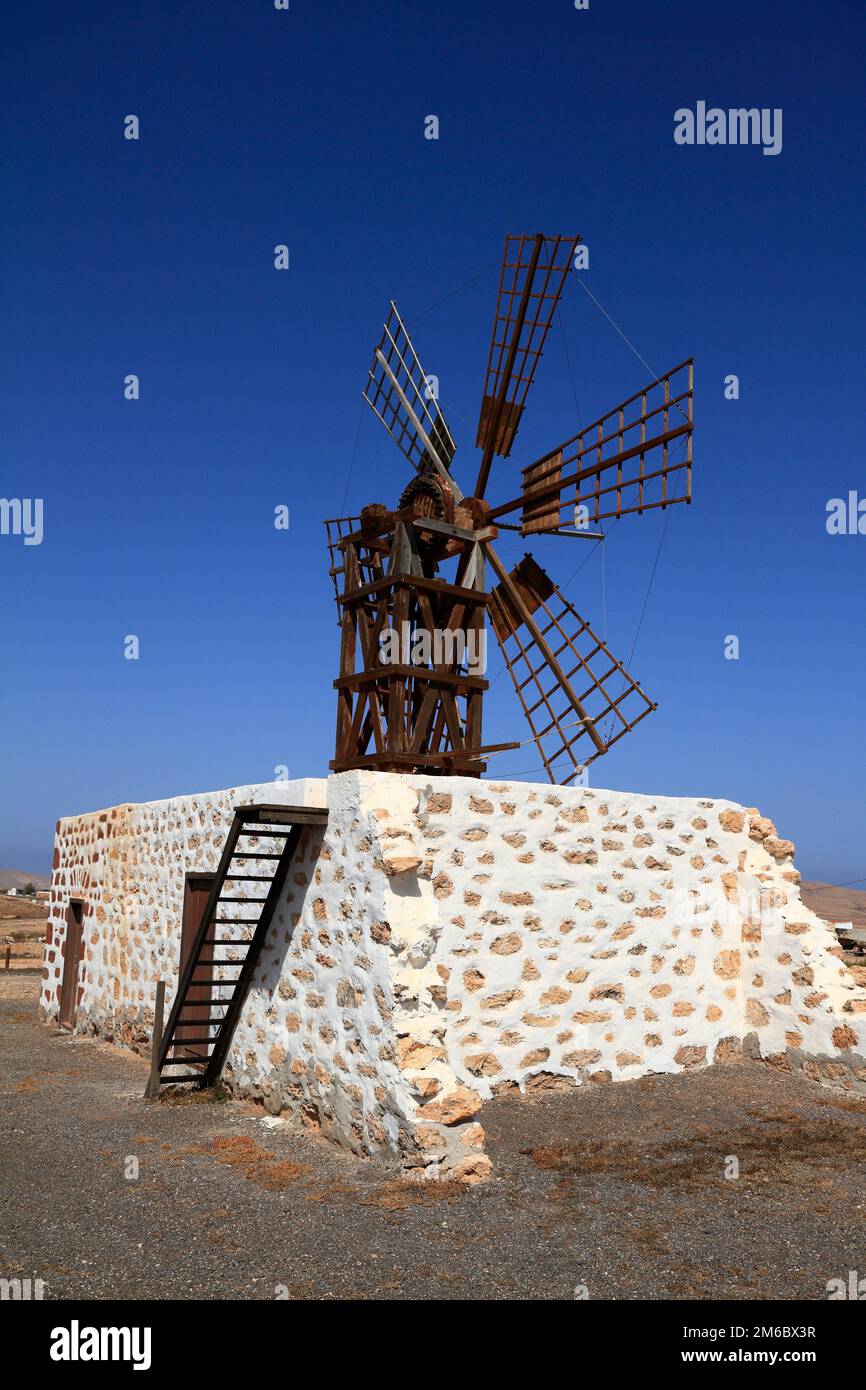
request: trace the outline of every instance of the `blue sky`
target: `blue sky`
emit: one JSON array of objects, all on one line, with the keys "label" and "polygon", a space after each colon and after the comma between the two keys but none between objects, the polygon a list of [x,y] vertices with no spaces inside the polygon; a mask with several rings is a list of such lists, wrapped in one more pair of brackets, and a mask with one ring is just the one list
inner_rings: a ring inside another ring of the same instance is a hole
[{"label": "blue sky", "polygon": [[[44,543],[0,535],[2,626],[0,864],[47,871],[55,818],[87,809],[272,778],[281,763],[297,776],[322,774],[333,751],[338,644],[321,520],[374,499],[394,503],[407,477],[403,459],[359,397],[390,296],[408,319],[425,368],[440,377],[443,407],[459,445],[454,471],[466,488],[478,469],[473,440],[504,233],[579,231],[590,248],[590,268],[569,278],[561,315],[578,394],[578,418],[560,336],[552,333],[512,459],[495,463],[489,496],[513,496],[520,467],[644,384],[648,373],[577,282],[580,277],[656,372],[696,356],[695,503],[672,514],[631,669],[661,708],[592,769],[593,784],[662,794],[713,795],[760,806],[796,844],[803,875],[841,881],[866,875],[863,627],[866,536],[828,536],[826,501],[865,487],[862,444],[862,4],[592,2],[582,13],[568,0],[356,4],[293,0],[287,13],[265,0],[69,5],[7,6],[4,20],[0,494],[44,500]],[[565,590],[590,621],[605,618],[610,646],[628,658],[665,522],[661,512],[625,521]],[[673,112],[697,103],[783,109],[783,148],[677,146]],[[495,682],[485,715],[488,738],[525,736],[508,677]],[[562,584],[586,556],[585,543],[542,538],[532,551]],[[496,773],[535,776],[536,751],[501,755]],[[141,400],[123,400],[126,374],[140,375]],[[290,246],[290,270],[273,269],[275,244]],[[124,660],[123,638],[139,635],[141,659]],[[723,399],[726,374],[740,376],[740,400]],[[272,527],[277,504],[291,508],[289,532]],[[723,659],[725,635],[740,637],[740,660]],[[140,117],[140,140],[122,138],[127,114]],[[526,545],[510,535],[499,550],[516,561]],[[440,140],[424,140],[426,115],[439,116]]]}]

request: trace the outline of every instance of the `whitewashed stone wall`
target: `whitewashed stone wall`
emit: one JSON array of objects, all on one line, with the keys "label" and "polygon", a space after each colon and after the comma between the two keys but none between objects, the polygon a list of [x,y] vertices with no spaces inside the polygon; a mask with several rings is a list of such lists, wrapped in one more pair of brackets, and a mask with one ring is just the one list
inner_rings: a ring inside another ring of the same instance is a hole
[{"label": "whitewashed stone wall", "polygon": [[157,979],[166,979],[168,1004],[177,981],[185,875],[189,872],[213,872],[217,867],[236,805],[259,803],[325,805],[327,783],[323,780],[300,779],[290,782],[240,786],[219,792],[179,797],[151,803],[125,805],[57,821],[40,1005],[48,1018],[58,1017],[69,898],[83,900],[84,958],[79,975],[77,1026],[132,1046],[149,1046]]},{"label": "whitewashed stone wall", "polygon": [[[792,846],[756,811],[725,801],[646,797],[631,793],[353,772],[328,779],[328,828],[305,837],[256,973],[227,1061],[226,1083],[276,1111],[292,1110],[360,1153],[389,1147],[423,1176],[446,1171],[471,1182],[489,1171],[477,1111],[488,1096],[631,1079],[650,1072],[674,1072],[749,1057],[800,1070],[817,1080],[866,1091],[866,994],[845,966],[831,929],[801,904]],[[245,800],[323,803],[324,782],[292,787],[265,786],[110,811],[59,823],[44,1004],[56,1013],[65,904],[73,889],[88,902],[86,964],[78,1025],[141,1046],[149,1035],[155,979],[176,980],[184,872],[215,866],[234,806]]]},{"label": "whitewashed stone wall", "polygon": [[[278,908],[228,1054],[224,1076],[231,1089],[262,1101],[274,1114],[289,1109],[358,1153],[388,1149],[411,1156],[415,1147],[411,1098],[398,1064],[393,1025],[393,991],[390,970],[389,889],[372,820],[365,804],[359,802],[352,776],[330,779],[327,829],[311,842],[308,862],[292,869],[285,902]],[[407,794],[398,787],[393,790],[395,806]]]}]

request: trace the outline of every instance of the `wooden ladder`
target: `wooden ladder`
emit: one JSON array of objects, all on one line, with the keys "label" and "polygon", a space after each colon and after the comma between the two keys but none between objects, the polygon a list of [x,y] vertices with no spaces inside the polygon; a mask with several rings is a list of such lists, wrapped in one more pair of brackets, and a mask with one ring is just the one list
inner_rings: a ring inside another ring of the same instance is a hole
[{"label": "wooden ladder", "polygon": [[[159,1054],[159,1078],[161,1085],[185,1083],[213,1086],[221,1071],[254,972],[304,828],[326,826],[328,811],[323,808],[263,804],[237,807],[196,937],[181,975]],[[240,907],[249,915],[235,916]],[[202,997],[202,986],[207,986],[207,997]],[[221,947],[226,954],[214,954]]]}]

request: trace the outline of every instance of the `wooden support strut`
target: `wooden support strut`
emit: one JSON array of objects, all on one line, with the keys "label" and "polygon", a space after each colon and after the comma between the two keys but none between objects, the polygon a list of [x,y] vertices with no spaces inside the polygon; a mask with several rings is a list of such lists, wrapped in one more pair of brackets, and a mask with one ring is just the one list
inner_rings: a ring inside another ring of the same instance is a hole
[{"label": "wooden support strut", "polygon": [[151,1065],[149,1077],[145,1092],[145,1099],[153,1099],[159,1094],[160,1086],[160,1056],[162,1045],[164,1015],[165,981],[161,979],[157,981],[151,1049]]}]

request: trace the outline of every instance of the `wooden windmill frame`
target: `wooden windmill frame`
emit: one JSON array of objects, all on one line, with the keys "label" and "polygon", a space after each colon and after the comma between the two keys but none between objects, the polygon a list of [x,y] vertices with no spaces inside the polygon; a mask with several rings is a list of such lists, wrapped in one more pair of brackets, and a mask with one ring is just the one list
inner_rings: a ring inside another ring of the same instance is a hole
[{"label": "wooden windmill frame", "polygon": [[[531,536],[555,534],[604,539],[587,524],[691,501],[693,374],[689,358],[523,469],[521,493],[494,506],[485,499],[494,458],[510,456],[549,328],[571,268],[578,236],[506,236],[476,441],[481,457],[473,495],[465,498],[451,470],[457,446],[393,300],[369,373],[365,398],[415,470],[395,509],[373,503],[356,516],[325,522],[342,633],[334,771],[355,768],[480,776],[490,754],[520,743],[483,744],[483,697],[489,683],[467,661],[467,650],[482,647],[488,617],[549,780],[568,784],[657,707],[529,553],[509,572],[493,547],[500,526]],[[383,655],[383,637],[409,638],[398,660]]]}]

